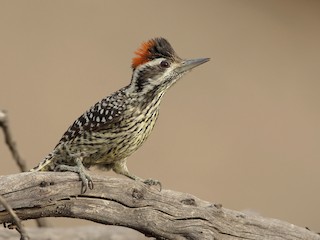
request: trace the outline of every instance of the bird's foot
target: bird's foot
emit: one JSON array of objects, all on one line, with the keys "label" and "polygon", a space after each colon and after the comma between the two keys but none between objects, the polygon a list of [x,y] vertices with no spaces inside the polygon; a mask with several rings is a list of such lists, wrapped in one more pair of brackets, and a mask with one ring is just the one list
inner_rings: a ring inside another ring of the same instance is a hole
[{"label": "bird's foot", "polygon": [[160,181],[152,179],[145,179],[147,180],[143,180],[142,182],[147,185],[152,186],[157,186],[159,187],[159,191],[163,190],[162,189],[162,185]]},{"label": "bird's foot", "polygon": [[113,164],[112,169],[117,173],[125,176],[136,181],[140,181],[149,186],[159,186],[159,191],[163,190],[162,189],[162,186],[159,180],[147,179],[146,180],[142,179],[141,178],[130,173],[129,173],[128,169],[126,165],[126,159],[121,159],[123,160],[117,161]]},{"label": "bird's foot", "polygon": [[82,181],[81,194],[83,194],[87,191],[88,187],[91,191],[94,187],[93,182],[91,176],[84,171],[79,170],[81,171],[78,173],[81,180]]},{"label": "bird's foot", "polygon": [[82,164],[80,165],[82,166],[77,165],[77,166],[59,165],[56,166],[54,170],[54,171],[59,172],[66,171],[78,173],[79,176],[82,183],[81,192],[81,194],[83,194],[87,191],[88,187],[91,191],[94,187],[92,179],[89,174],[87,174]]}]

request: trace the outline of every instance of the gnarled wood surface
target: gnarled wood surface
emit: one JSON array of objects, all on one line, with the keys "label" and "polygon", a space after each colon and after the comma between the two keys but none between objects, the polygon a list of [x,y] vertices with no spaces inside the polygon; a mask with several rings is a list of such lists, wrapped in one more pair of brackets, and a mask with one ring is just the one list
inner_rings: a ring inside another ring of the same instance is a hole
[{"label": "gnarled wood surface", "polygon": [[[60,228],[45,227],[37,228],[27,228],[25,229],[29,236],[31,240],[144,240],[149,239],[142,234],[132,229],[112,226],[98,225],[91,226],[87,226],[64,228],[66,227]],[[0,240],[16,240],[20,238],[20,234],[16,231],[10,229],[0,228]]]},{"label": "gnarled wood surface", "polygon": [[[218,205],[201,200],[189,194],[165,190],[159,192],[157,188],[147,186],[142,183],[120,178],[107,178],[91,173],[94,183],[94,189],[80,196],[80,182],[78,176],[72,173],[38,172],[0,176],[0,193],[9,203],[16,212],[20,219],[34,219],[44,217],[65,217],[85,219],[104,224],[123,226],[134,229],[148,236],[152,236],[161,239],[206,239],[233,240],[237,239],[290,240],[306,239],[311,240],[320,240],[320,236],[306,229],[279,220],[247,215],[243,213],[226,209]],[[13,222],[11,217],[0,205],[0,223]]]}]

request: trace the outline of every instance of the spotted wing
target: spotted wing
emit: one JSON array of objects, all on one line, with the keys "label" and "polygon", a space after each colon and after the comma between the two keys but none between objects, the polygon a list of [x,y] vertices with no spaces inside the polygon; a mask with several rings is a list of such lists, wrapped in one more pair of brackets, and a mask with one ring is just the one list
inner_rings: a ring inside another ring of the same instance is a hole
[{"label": "spotted wing", "polygon": [[58,145],[65,142],[69,141],[82,135],[87,134],[91,132],[98,131],[101,129],[105,129],[112,124],[120,121],[121,119],[122,113],[124,109],[123,99],[119,97],[112,96],[103,99],[97,103],[93,106],[76,120],[68,129],[64,134],[58,144]]}]

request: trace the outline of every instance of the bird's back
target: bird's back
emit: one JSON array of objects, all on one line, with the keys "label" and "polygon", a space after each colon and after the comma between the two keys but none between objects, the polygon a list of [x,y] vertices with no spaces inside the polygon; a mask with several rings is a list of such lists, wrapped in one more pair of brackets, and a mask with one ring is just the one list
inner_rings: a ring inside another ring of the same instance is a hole
[{"label": "bird's back", "polygon": [[104,168],[111,168],[114,162],[126,158],[138,149],[151,133],[157,119],[159,110],[159,105],[158,101],[150,102],[151,104],[144,105],[135,101],[125,93],[126,87],[120,90],[98,102],[76,120],[63,135],[59,142],[54,149],[33,171],[53,171],[56,166],[61,164],[74,165],[74,159],[78,156],[82,156],[84,166],[88,168],[95,165]]}]

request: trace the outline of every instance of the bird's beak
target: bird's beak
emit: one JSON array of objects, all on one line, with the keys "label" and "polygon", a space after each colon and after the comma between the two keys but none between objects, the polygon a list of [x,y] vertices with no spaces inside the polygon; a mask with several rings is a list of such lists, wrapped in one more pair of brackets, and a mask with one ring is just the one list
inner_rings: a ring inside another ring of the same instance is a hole
[{"label": "bird's beak", "polygon": [[178,73],[182,73],[190,70],[204,63],[209,61],[211,59],[209,58],[200,58],[196,59],[193,59],[183,60],[180,65],[180,66],[177,67],[175,71]]}]

